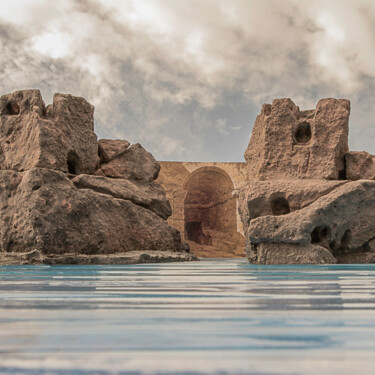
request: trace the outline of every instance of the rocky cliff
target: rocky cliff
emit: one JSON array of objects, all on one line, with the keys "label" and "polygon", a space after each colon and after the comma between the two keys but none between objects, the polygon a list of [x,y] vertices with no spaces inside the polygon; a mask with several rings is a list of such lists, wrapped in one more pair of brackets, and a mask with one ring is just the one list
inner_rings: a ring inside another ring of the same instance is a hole
[{"label": "rocky cliff", "polygon": [[169,226],[165,220],[171,215],[171,207],[161,186],[154,181],[158,175],[160,167],[151,154],[138,144],[130,145],[128,141],[98,140],[94,132],[93,108],[85,99],[56,93],[51,105],[45,107],[39,90],[25,90],[2,96],[0,100],[0,223],[0,264],[50,263],[95,263],[106,264],[190,260],[196,259],[188,251],[188,246],[181,242],[179,231]]},{"label": "rocky cliff", "polygon": [[356,263],[375,262],[375,157],[365,152],[349,152],[348,143],[348,125],[350,110],[350,104],[348,100],[326,99],[319,101],[315,110],[302,111],[289,99],[277,99],[271,104],[265,104],[256,120],[248,147],[245,153],[248,169],[247,184],[241,189],[239,209],[244,228],[246,240],[246,253],[250,262],[261,264],[328,263]]}]

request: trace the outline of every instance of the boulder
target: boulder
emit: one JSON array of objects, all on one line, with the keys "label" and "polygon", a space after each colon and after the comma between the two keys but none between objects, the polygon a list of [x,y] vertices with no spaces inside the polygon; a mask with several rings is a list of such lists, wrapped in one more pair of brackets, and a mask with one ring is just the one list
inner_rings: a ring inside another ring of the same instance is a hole
[{"label": "boulder", "polygon": [[305,245],[280,243],[260,243],[262,244],[249,246],[246,250],[247,257],[251,260],[251,263],[258,264],[272,265],[295,264],[335,264],[337,261],[330,251],[323,247],[318,245],[309,244]]},{"label": "boulder", "polygon": [[345,258],[350,258],[352,253],[358,253],[353,259],[365,259],[369,248],[369,243],[375,236],[375,182],[364,180],[348,182],[338,187],[309,205],[299,210],[279,216],[262,216],[251,220],[247,231],[248,241],[247,247],[264,243],[275,243],[307,245],[311,244],[318,245],[327,249],[341,262],[345,262]]},{"label": "boulder", "polygon": [[118,157],[123,153],[129,148],[130,144],[131,143],[126,140],[116,140],[104,139],[100,139],[98,142],[99,153],[100,161],[101,164],[107,163],[114,159],[114,158]]},{"label": "boulder", "polygon": [[366,152],[350,152],[345,155],[346,167],[346,178],[349,180],[357,180],[362,179],[375,180],[375,155],[372,155]]},{"label": "boulder", "polygon": [[277,180],[301,178],[320,179],[331,179],[336,180],[344,178],[344,157],[348,150],[348,123],[350,111],[350,101],[342,99],[323,99],[318,102],[315,110],[302,111],[289,99],[276,99],[270,104],[263,105],[262,110],[255,122],[249,144],[244,156],[248,164],[248,179],[253,180]]},{"label": "boulder", "polygon": [[331,192],[339,186],[343,185],[346,181],[312,180],[308,180],[285,180],[251,181],[242,187],[239,193],[239,203],[238,207],[245,233],[251,220],[261,216],[270,215],[281,215],[296,211],[309,205],[319,198]]},{"label": "boulder", "polygon": [[79,175],[72,180],[73,184],[79,189],[89,189],[102,194],[106,194],[119,199],[128,200],[135,204],[148,209],[152,211],[164,219],[167,219],[172,213],[170,204],[166,197],[164,189],[157,182],[150,182],[134,181],[123,179],[116,179],[99,176],[85,175]]},{"label": "boulder", "polygon": [[54,254],[52,255],[43,253],[37,250],[27,252],[7,253],[0,253],[0,264],[9,265],[38,264],[63,265],[70,264],[90,265],[94,264],[105,265],[113,265],[155,263],[194,261],[198,260],[198,258],[192,254],[187,252],[163,251],[154,250],[154,251],[145,250],[131,251],[123,253],[105,254],[80,254],[74,253]]},{"label": "boulder", "polygon": [[[97,255],[123,253],[131,251],[166,251],[179,252],[187,250],[186,245],[181,242],[180,233],[175,229],[169,226],[163,218],[148,209],[138,203],[136,198],[128,199],[125,187],[119,185],[112,188],[116,193],[110,194],[111,188],[103,184],[92,182],[93,190],[85,176],[72,182],[65,173],[51,169],[33,168],[23,173],[7,170],[0,171],[0,200],[1,216],[0,253],[25,253],[36,250],[45,256],[54,257],[66,254],[85,255]],[[149,190],[150,196],[162,196],[155,186]],[[109,190],[104,193],[98,192],[103,186]]]},{"label": "boulder", "polygon": [[0,168],[24,171],[36,167],[47,168],[75,174],[84,173],[93,173],[99,162],[97,141],[93,128],[93,107],[85,99],[62,94],[55,94],[52,105],[45,107],[39,90],[25,90],[2,96],[0,100]]},{"label": "boulder", "polygon": [[106,140],[104,141],[99,141],[102,162],[96,174],[113,178],[121,178],[140,181],[150,182],[157,179],[160,169],[160,165],[149,152],[144,149],[138,142],[129,147],[124,143],[116,143],[113,141]]}]

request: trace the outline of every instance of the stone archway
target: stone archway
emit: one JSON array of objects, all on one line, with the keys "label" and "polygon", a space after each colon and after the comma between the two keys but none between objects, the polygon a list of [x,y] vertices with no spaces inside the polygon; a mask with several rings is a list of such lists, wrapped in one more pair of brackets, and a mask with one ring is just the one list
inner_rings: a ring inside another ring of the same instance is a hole
[{"label": "stone archway", "polygon": [[198,256],[219,257],[224,257],[239,256],[243,255],[243,236],[237,232],[236,198],[232,194],[234,189],[234,185],[230,177],[224,170],[214,167],[201,167],[190,174],[183,187],[186,193],[184,204],[184,237],[189,242],[192,252]]}]

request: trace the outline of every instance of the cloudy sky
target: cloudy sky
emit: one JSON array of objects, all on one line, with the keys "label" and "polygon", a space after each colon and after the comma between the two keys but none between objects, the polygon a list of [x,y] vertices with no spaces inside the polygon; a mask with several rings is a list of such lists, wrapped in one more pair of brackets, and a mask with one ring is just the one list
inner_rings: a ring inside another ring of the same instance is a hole
[{"label": "cloudy sky", "polygon": [[40,88],[46,104],[51,104],[53,93],[62,92],[84,97],[95,106],[95,127],[99,138],[118,138],[140,143],[161,160],[214,161],[242,161],[254,121],[263,103],[271,102],[273,98],[290,97],[302,109],[314,108],[319,98],[328,97],[349,98],[352,104],[350,127],[350,149],[375,152],[375,3],[371,0],[141,0],[0,0],[0,94],[28,88]]}]

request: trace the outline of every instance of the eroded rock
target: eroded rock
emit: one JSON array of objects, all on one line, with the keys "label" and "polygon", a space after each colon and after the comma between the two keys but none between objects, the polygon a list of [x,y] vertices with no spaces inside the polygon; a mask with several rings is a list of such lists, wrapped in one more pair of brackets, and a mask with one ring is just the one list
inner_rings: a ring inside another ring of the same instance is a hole
[{"label": "eroded rock", "polygon": [[259,264],[272,265],[295,264],[335,264],[337,261],[330,251],[323,247],[318,245],[309,244],[305,245],[298,244],[276,243],[261,243],[259,244],[248,247],[246,251],[248,257],[252,263]]},{"label": "eroded rock", "polygon": [[350,152],[345,155],[346,167],[346,178],[349,180],[357,180],[362,179],[375,180],[375,155],[372,155],[366,152]]},{"label": "eroded rock", "polygon": [[122,178],[141,181],[151,182],[157,178],[160,170],[160,165],[154,158],[151,153],[147,151],[138,143],[128,147],[124,144],[120,143],[110,143],[107,139],[105,143],[101,141],[99,142],[102,154],[103,155],[102,160],[107,160],[109,161],[102,164],[96,174],[114,178]]},{"label": "eroded rock", "polygon": [[345,258],[350,258],[352,253],[359,252],[353,259],[358,259],[363,253],[368,251],[366,245],[375,235],[375,182],[361,180],[346,183],[318,199],[307,207],[285,215],[275,216],[262,216],[250,221],[249,227],[247,232],[249,241],[248,247],[255,244],[268,243],[281,243],[305,245],[312,244],[321,246],[331,251],[334,256],[345,263]]},{"label": "eroded rock", "polygon": [[167,219],[171,214],[171,207],[164,190],[160,185],[154,182],[148,182],[134,181],[123,179],[112,179],[100,176],[80,175],[71,180],[78,189],[90,189],[96,192],[109,195],[115,198],[128,200],[135,204],[148,209],[152,211],[164,219]]},{"label": "eroded rock", "polygon": [[315,110],[302,111],[289,99],[275,99],[271,105],[265,104],[253,127],[252,134],[249,144],[244,156],[248,164],[248,176],[250,180],[278,180],[298,178],[329,179],[336,180],[344,178],[344,156],[348,151],[348,123],[350,111],[350,101],[342,99],[323,99],[319,101]]},{"label": "eroded rock", "polygon": [[23,173],[11,171],[0,171],[0,184],[2,188],[0,193],[1,221],[1,251],[22,253],[36,250],[49,256],[70,254],[113,254],[137,250],[180,251],[186,250],[186,246],[181,243],[180,234],[177,230],[169,226],[165,220],[150,210],[133,203],[129,200],[115,198],[109,194],[101,194],[89,188],[85,189],[78,189],[70,179],[62,172],[48,169],[35,168]]},{"label": "eroded rock", "polygon": [[245,231],[246,231],[250,221],[260,216],[273,215],[284,215],[308,206],[320,197],[329,193],[339,186],[344,184],[346,181],[310,180],[283,180],[281,181],[272,180],[268,181],[251,181],[242,187],[239,196],[239,210]]},{"label": "eroded rock", "polygon": [[101,164],[107,163],[114,159],[114,158],[118,157],[123,153],[129,148],[130,144],[131,143],[126,140],[117,140],[103,139],[98,140],[99,154]]},{"label": "eroded rock", "polygon": [[10,169],[18,171],[24,171],[36,167],[40,167],[58,170],[75,174],[94,172],[99,162],[97,141],[93,128],[93,107],[85,99],[62,94],[55,94],[53,104],[46,108],[43,101],[39,90],[25,90],[2,96],[0,100],[0,163],[1,169]]}]

